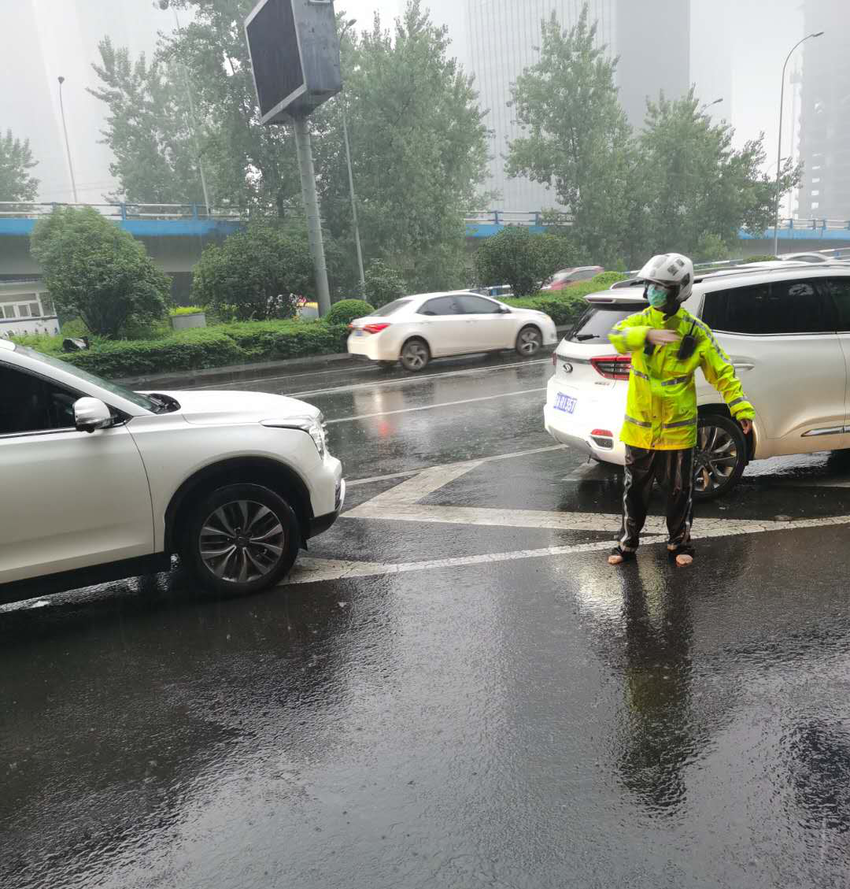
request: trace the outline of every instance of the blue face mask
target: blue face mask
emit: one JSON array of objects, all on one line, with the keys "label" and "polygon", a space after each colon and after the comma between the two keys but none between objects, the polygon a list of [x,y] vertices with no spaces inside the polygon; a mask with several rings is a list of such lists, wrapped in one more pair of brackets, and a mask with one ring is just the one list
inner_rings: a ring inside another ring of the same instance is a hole
[{"label": "blue face mask", "polygon": [[653,284],[648,284],[646,291],[646,296],[651,306],[657,309],[663,308],[668,302],[670,291],[666,288]]}]

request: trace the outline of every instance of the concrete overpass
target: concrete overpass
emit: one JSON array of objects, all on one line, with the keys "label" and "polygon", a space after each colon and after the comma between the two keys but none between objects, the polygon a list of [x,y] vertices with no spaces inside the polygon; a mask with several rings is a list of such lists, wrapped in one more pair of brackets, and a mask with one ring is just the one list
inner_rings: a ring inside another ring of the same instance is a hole
[{"label": "concrete overpass", "polygon": [[[191,280],[191,271],[206,244],[219,242],[245,225],[245,216],[226,208],[208,210],[200,205],[152,205],[120,203],[89,205],[143,242],[157,265],[175,278],[174,294],[177,301],[186,301]],[[0,281],[36,279],[42,272],[29,253],[29,237],[39,218],[48,215],[56,205],[52,204],[0,203]],[[850,247],[850,221],[784,219],[778,234],[783,252]],[[538,212],[521,212],[493,210],[469,217],[466,221],[466,234],[471,247],[482,239],[491,237],[509,226],[524,226],[536,234],[547,231],[546,217]],[[743,254],[772,252],[772,231],[756,236],[742,230],[739,234]],[[557,220],[557,225],[569,225],[572,221],[565,215]]]}]

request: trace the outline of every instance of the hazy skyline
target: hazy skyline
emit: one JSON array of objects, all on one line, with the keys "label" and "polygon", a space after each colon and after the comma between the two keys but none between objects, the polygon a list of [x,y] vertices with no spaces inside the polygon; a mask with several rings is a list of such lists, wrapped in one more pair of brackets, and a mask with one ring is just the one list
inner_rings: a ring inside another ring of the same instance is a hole
[{"label": "hazy skyline", "polygon": [[[71,193],[59,118],[57,75],[66,76],[64,94],[70,140],[80,199],[97,203],[114,186],[108,172],[109,150],[100,144],[104,107],[85,91],[97,81],[90,65],[97,57],[97,42],[108,33],[118,45],[128,45],[134,53],[154,49],[158,29],[171,30],[172,15],[159,11],[150,0],[23,0],[1,5],[0,18],[4,33],[16,35],[7,45],[7,70],[16,72],[14,88],[5,88],[0,96],[0,129],[11,128],[17,137],[29,138],[38,162],[35,175],[42,180],[41,195],[44,200],[70,200]],[[706,101],[723,98],[716,112],[735,126],[737,146],[764,131],[768,172],[775,169],[781,65],[787,52],[803,34],[803,18],[799,0],[692,0],[694,25],[692,56],[699,70],[710,71],[715,56],[719,68],[731,57],[732,96],[718,96],[713,82],[697,83],[698,94]],[[336,9],[357,20],[357,30],[369,29],[376,9],[388,29],[404,6],[402,0],[337,0]],[[465,62],[463,0],[430,0],[434,20],[448,24],[455,40],[452,50]],[[699,42],[700,22],[720,21],[728,35],[726,46],[704,45]],[[786,90],[783,156],[791,154],[793,89]],[[804,54],[800,49],[789,67],[790,72],[802,67]],[[843,34],[826,34],[821,40],[843,40]]]}]

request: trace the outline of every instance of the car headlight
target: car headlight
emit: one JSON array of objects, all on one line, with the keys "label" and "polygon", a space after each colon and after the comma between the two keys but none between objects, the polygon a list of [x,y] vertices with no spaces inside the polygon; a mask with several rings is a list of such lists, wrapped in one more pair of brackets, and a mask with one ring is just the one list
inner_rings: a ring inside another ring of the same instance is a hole
[{"label": "car headlight", "polygon": [[327,431],[323,413],[315,416],[311,416],[264,420],[260,423],[266,427],[279,428],[299,429],[310,435],[316,447],[320,457],[324,458],[327,452]]}]

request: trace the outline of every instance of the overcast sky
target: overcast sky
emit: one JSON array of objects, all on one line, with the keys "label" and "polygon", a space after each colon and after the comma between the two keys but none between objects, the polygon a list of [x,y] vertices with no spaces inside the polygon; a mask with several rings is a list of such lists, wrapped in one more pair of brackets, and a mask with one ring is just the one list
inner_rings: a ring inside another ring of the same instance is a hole
[{"label": "overcast sky", "polygon": [[[65,105],[81,200],[98,201],[109,186],[108,150],[99,143],[103,107],[85,92],[93,82],[90,64],[96,57],[97,42],[109,31],[119,45],[130,45],[134,52],[154,47],[157,28],[170,27],[170,15],[154,9],[152,0],[0,0],[0,33],[15,36],[5,42],[7,72],[14,72],[14,84],[8,76],[0,93],[0,127],[31,138],[36,156],[41,162],[36,174],[44,181],[44,199],[68,199],[69,192],[63,147],[59,129],[57,75],[66,76]],[[780,78],[784,55],[803,34],[802,0],[691,0],[695,23],[694,40],[699,40],[702,23],[722,21],[721,40],[727,44],[724,56],[732,58],[732,92],[717,109],[736,126],[738,144],[763,132],[771,166],[775,164]],[[358,29],[369,28],[376,9],[389,29],[402,8],[403,0],[336,0],[336,8],[358,20]],[[424,0],[434,8],[438,21],[463,22],[461,0]],[[783,155],[791,149],[791,99],[788,91]],[[696,86],[706,102],[716,98],[713,85]],[[821,40],[844,40],[844,34],[827,33]],[[799,49],[789,70],[802,63],[803,53]],[[702,58],[712,59],[713,42]],[[846,1],[850,25],[850,0]],[[716,42],[718,27],[710,40]]]}]

